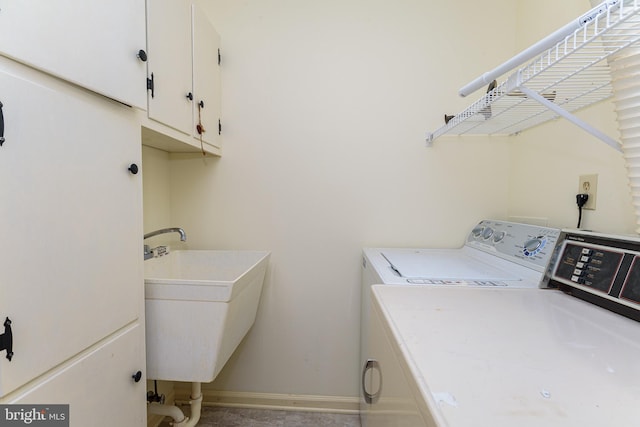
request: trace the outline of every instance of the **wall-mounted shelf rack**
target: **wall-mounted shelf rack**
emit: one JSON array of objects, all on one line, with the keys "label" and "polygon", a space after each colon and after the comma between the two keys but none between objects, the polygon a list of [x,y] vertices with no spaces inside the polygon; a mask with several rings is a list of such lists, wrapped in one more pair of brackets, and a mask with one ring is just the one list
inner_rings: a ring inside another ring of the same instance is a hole
[{"label": "wall-mounted shelf rack", "polygon": [[[513,72],[513,67],[499,74],[512,73],[494,89],[449,120],[446,124],[427,136],[427,145],[431,145],[436,138],[443,135],[511,135],[561,116],[566,118],[620,151],[620,144],[575,116],[571,113],[608,98],[612,97],[611,76],[607,59],[636,44],[640,39],[640,0],[609,0],[577,20],[577,28],[537,55],[537,58]],[[493,79],[489,72],[477,80],[489,81]]]}]

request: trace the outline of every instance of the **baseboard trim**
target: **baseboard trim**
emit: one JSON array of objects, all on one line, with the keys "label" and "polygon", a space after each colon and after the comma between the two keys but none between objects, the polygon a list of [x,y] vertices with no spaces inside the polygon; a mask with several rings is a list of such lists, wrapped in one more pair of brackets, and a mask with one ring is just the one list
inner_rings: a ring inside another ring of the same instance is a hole
[{"label": "baseboard trim", "polygon": [[[203,389],[203,406],[220,406],[299,411],[355,414],[359,413],[359,397],[328,396],[283,394],[268,393],[236,392],[209,390]],[[191,384],[175,384],[175,398],[177,403],[188,403]]]}]

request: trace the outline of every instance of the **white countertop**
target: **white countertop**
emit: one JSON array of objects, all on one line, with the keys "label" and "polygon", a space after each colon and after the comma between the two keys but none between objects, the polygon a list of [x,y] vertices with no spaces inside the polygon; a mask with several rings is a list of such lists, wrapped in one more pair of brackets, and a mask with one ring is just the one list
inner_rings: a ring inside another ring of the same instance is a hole
[{"label": "white countertop", "polygon": [[507,289],[460,287],[421,287],[377,285],[373,287],[375,308],[381,310],[395,339],[396,351],[411,374],[421,395],[417,400],[423,411],[430,411],[440,425],[449,427],[606,426],[640,426],[640,323],[623,317],[554,290],[542,289]]}]

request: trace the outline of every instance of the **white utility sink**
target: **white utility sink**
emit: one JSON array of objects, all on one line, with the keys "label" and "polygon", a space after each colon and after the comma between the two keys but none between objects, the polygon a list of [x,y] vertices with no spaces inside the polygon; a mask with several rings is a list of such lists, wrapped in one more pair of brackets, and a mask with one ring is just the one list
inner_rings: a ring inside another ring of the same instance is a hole
[{"label": "white utility sink", "polygon": [[251,283],[251,279],[257,274],[263,276],[268,261],[269,253],[261,251],[178,250],[157,258],[148,259],[144,262],[145,272],[145,299],[169,299],[190,300],[195,298],[216,301],[229,301]]},{"label": "white utility sink", "polygon": [[196,382],[212,382],[254,322],[270,253],[263,251],[184,250],[144,261],[145,273],[145,286],[147,377],[151,379]]}]

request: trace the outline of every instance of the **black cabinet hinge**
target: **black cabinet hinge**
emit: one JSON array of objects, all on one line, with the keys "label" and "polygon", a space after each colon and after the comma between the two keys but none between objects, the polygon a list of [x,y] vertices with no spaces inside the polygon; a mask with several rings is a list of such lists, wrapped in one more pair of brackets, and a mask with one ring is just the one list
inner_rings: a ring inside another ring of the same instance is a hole
[{"label": "black cabinet hinge", "polygon": [[222,129],[221,121],[219,118],[218,123],[218,134],[221,135]]},{"label": "black cabinet hinge", "polygon": [[2,109],[3,105],[1,101],[0,104],[0,146],[2,146],[5,141],[4,134],[4,118]]},{"label": "black cabinet hinge", "polygon": [[218,50],[217,56],[218,54],[218,65],[222,64],[221,63],[221,52],[219,48],[218,48],[217,52]]},{"label": "black cabinet hinge", "polygon": [[147,90],[151,90],[151,97],[154,98],[154,75],[152,72],[150,78],[147,78]]},{"label": "black cabinet hinge", "polygon": [[6,350],[6,357],[10,362],[14,354],[13,351],[13,338],[11,326],[11,320],[7,317],[4,323],[5,331],[4,329],[4,334],[0,335],[0,351]]}]

